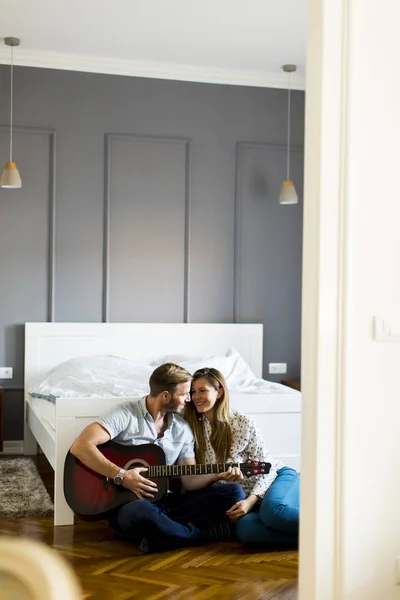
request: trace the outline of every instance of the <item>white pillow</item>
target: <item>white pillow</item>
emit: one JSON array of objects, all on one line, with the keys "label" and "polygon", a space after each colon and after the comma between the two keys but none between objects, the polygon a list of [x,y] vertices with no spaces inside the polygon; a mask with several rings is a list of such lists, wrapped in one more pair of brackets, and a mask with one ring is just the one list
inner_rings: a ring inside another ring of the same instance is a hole
[{"label": "white pillow", "polygon": [[253,385],[256,378],[250,367],[237,350],[233,348],[229,348],[224,356],[208,356],[194,357],[187,355],[167,355],[149,364],[153,366],[157,366],[167,362],[172,362],[181,366],[187,370],[192,374],[197,370],[205,367],[214,368],[220,371],[224,376],[229,387],[240,388]]}]

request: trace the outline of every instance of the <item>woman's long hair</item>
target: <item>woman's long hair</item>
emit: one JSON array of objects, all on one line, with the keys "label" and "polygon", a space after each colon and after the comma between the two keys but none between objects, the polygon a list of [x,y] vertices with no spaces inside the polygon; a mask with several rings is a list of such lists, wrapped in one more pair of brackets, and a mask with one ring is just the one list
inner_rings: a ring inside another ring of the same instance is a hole
[{"label": "woman's long hair", "polygon": [[[230,422],[229,394],[225,379],[221,372],[213,368],[203,368],[196,371],[193,375],[193,382],[199,379],[206,379],[211,386],[216,390],[222,389],[222,394],[216,401],[214,408],[214,419],[210,440],[212,446],[215,452],[216,458],[219,463],[225,463],[230,456],[232,440],[232,432]],[[205,459],[205,451],[206,447],[201,416],[197,410],[193,401],[185,404],[184,417],[190,425],[194,434],[195,444],[196,462],[204,465]]]}]

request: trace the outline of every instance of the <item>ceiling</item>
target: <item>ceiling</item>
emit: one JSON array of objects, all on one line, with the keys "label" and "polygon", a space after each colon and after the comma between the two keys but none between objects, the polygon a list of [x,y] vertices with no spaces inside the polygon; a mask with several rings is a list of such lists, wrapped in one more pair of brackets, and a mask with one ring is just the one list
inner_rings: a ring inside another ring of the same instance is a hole
[{"label": "ceiling", "polygon": [[[11,0],[3,10],[0,26],[0,37],[13,36],[21,38],[21,47],[14,49],[14,63],[18,65],[194,81],[268,87],[287,87],[287,76],[281,69],[282,64],[291,63],[298,65],[298,71],[291,76],[293,89],[304,89],[306,44],[306,0],[113,0]],[[10,48],[0,45],[0,63],[10,64]]]}]

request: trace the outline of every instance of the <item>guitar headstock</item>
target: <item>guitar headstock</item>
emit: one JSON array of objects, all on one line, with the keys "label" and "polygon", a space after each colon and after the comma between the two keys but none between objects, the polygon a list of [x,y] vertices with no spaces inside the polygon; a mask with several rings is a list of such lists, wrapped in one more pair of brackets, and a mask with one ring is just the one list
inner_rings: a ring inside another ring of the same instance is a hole
[{"label": "guitar headstock", "polygon": [[255,461],[251,461],[250,463],[246,463],[246,465],[241,465],[241,469],[244,475],[249,477],[253,475],[260,475],[269,474],[271,467],[271,463],[267,462]]}]

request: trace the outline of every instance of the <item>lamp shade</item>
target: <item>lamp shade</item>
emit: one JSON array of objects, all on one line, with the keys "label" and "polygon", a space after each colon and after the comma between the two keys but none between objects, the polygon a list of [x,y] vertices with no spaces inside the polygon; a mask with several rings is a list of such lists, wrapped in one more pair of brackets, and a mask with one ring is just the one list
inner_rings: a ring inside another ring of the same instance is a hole
[{"label": "lamp shade", "polygon": [[282,185],[280,194],[279,199],[279,204],[298,204],[298,198],[296,190],[293,182],[289,180],[285,180]]},{"label": "lamp shade", "polygon": [[21,188],[22,186],[21,178],[17,167],[16,163],[12,162],[6,162],[5,166],[2,172],[0,182],[0,186],[4,188]]}]

